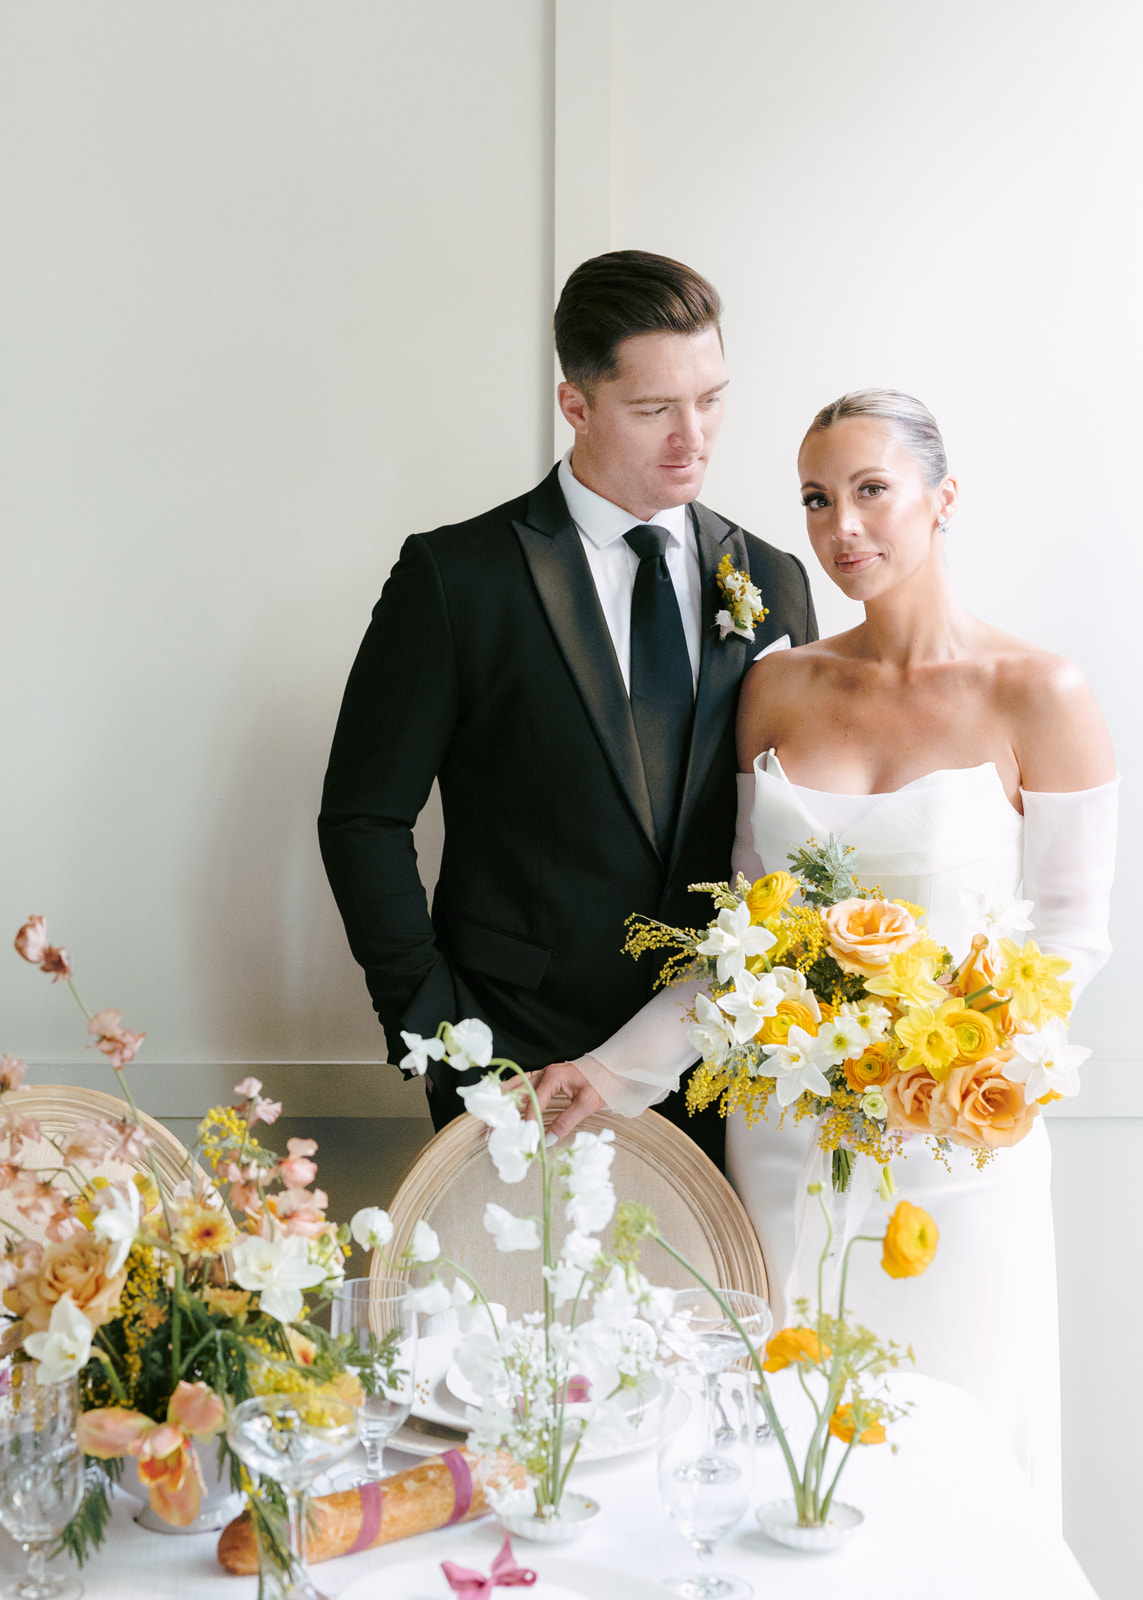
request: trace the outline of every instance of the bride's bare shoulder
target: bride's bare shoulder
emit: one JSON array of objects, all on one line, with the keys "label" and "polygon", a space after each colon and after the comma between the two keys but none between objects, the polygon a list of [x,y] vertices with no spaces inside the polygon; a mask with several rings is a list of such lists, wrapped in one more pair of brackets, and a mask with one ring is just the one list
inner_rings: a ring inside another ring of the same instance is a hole
[{"label": "bride's bare shoulder", "polygon": [[989,652],[994,698],[1009,728],[1022,786],[1028,790],[1065,791],[1097,786],[1115,778],[1116,764],[1110,736],[1093,690],[1081,667],[1074,660],[997,630],[992,630]]}]

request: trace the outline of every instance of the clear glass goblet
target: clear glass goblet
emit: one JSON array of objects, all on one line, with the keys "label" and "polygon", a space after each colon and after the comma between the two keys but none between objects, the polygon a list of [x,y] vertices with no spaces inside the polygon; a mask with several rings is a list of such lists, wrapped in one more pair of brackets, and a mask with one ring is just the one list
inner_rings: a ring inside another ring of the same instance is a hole
[{"label": "clear glass goblet", "polygon": [[[741,1362],[745,1368],[750,1351],[762,1349],[773,1330],[773,1319],[768,1304],[758,1296],[740,1290],[720,1290],[720,1295],[739,1327],[710,1291],[701,1287],[676,1291],[672,1313],[662,1331],[663,1339],[679,1357],[703,1376],[710,1447],[714,1448],[720,1436],[732,1432],[732,1425],[719,1402],[718,1373]],[[763,1430],[758,1437],[767,1437]]]},{"label": "clear glass goblet", "polygon": [[755,1438],[754,1391],[748,1372],[732,1369],[714,1375],[717,1403],[727,1422],[713,1445],[709,1436],[709,1406],[705,1375],[680,1367],[662,1415],[658,1464],[660,1491],[669,1514],[697,1554],[699,1569],[691,1576],[666,1578],[663,1582],[686,1600],[746,1600],[754,1592],[747,1580],[708,1568],[717,1541],[736,1524],[748,1508],[752,1484]]},{"label": "clear glass goblet", "polygon": [[295,1393],[255,1397],[235,1407],[226,1430],[231,1447],[251,1471],[282,1486],[287,1496],[291,1569],[282,1600],[326,1600],[314,1586],[306,1564],[306,1493],[314,1478],[344,1458],[357,1444],[356,1407],[326,1395]]},{"label": "clear glass goblet", "polygon": [[383,1453],[386,1442],[409,1415],[414,1396],[418,1320],[408,1301],[408,1283],[394,1278],[374,1279],[347,1279],[338,1288],[331,1302],[331,1334],[351,1336],[347,1361],[362,1385],[363,1397],[358,1410],[358,1432],[366,1457],[366,1469],[345,1486],[360,1486],[383,1476]]},{"label": "clear glass goblet", "polygon": [[25,1575],[7,1580],[0,1592],[8,1600],[74,1600],[83,1594],[83,1586],[71,1573],[47,1574],[44,1546],[57,1538],[79,1509],[83,1490],[83,1460],[75,1437],[79,1405],[75,1378],[46,1386],[35,1383],[38,1366],[23,1362],[0,1377],[0,1520],[29,1558]]}]

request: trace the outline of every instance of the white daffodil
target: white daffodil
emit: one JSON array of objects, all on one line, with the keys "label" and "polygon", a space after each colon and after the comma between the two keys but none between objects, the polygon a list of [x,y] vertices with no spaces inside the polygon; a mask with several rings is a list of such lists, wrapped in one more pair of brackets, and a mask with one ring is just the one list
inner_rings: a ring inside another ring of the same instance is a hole
[{"label": "white daffodil", "polygon": [[406,1252],[407,1260],[413,1264],[428,1264],[437,1260],[441,1254],[441,1246],[437,1235],[427,1222],[422,1219],[415,1224],[412,1240]]},{"label": "white daffodil", "polygon": [[493,1049],[493,1033],[484,1021],[469,1018],[463,1020],[445,1030],[447,1063],[458,1071],[487,1067],[491,1060]]},{"label": "white daffodil", "polygon": [[487,1076],[473,1084],[460,1086],[457,1091],[465,1103],[467,1111],[490,1128],[504,1128],[520,1122],[522,1117],[514,1095],[510,1092],[503,1092],[499,1080],[494,1076]]},{"label": "white daffodil", "polygon": [[821,1069],[815,1050],[816,1040],[797,1025],[790,1028],[786,1044],[769,1045],[763,1046],[768,1069],[773,1072],[776,1082],[776,1094],[781,1106],[788,1107],[804,1092],[808,1091],[826,1097],[830,1095],[830,1084]]},{"label": "white daffodil", "polygon": [[97,1194],[95,1204],[98,1208],[93,1225],[93,1231],[96,1237],[109,1241],[112,1247],[105,1272],[110,1276],[119,1271],[138,1235],[141,1216],[141,1196],[134,1183],[129,1182],[124,1185],[110,1185]]},{"label": "white daffodil", "polygon": [[415,1312],[431,1316],[449,1309],[453,1303],[453,1298],[446,1286],[435,1276],[429,1283],[418,1288],[410,1288],[405,1295],[405,1303]]},{"label": "white daffodil", "polygon": [[309,1261],[306,1240],[303,1236],[278,1233],[274,1239],[251,1236],[240,1238],[233,1247],[234,1280],[241,1288],[260,1294],[260,1307],[267,1314],[284,1323],[293,1322],[300,1315],[303,1304],[303,1290],[317,1286],[327,1277],[326,1268]]},{"label": "white daffodil", "polygon": [[783,999],[797,1003],[809,1011],[815,1021],[820,1022],[821,1018],[820,1006],[817,997],[801,971],[782,966],[775,966],[770,972],[782,991]]},{"label": "white daffodil", "polygon": [[382,1249],[390,1240],[394,1231],[392,1222],[387,1212],[381,1208],[374,1206],[360,1209],[353,1215],[350,1224],[351,1235],[357,1244],[364,1250],[373,1250]]},{"label": "white daffodil", "polygon": [[1015,898],[994,883],[990,888],[978,893],[962,891],[960,897],[970,917],[970,924],[974,932],[983,933],[991,945],[1002,939],[1011,938],[1018,931],[1030,930],[1033,926],[1028,914],[1033,910],[1034,901]]},{"label": "white daffodil", "polygon": [[884,1094],[878,1087],[865,1091],[860,1101],[860,1108],[863,1114],[871,1119],[884,1120],[888,1112],[888,1104]]},{"label": "white daffodil", "polygon": [[1079,1065],[1093,1053],[1089,1049],[1068,1044],[1066,1025],[1058,1018],[1051,1018],[1040,1031],[1014,1035],[1011,1042],[1017,1053],[1016,1057],[1002,1066],[1003,1075],[1010,1080],[1024,1084],[1026,1100],[1030,1103],[1051,1095],[1067,1098],[1079,1093]]},{"label": "white daffodil", "polygon": [[719,1006],[703,993],[695,997],[696,1021],[687,1031],[687,1040],[704,1061],[717,1065],[721,1063],[730,1049],[736,1041],[734,1031]]},{"label": "white daffodil", "polygon": [[776,942],[775,937],[766,927],[751,925],[749,906],[743,903],[732,910],[726,909],[721,911],[707,938],[695,947],[699,953],[717,958],[716,966],[718,981],[725,984],[742,972],[748,958],[766,953]]},{"label": "white daffodil", "polygon": [[494,1202],[489,1201],[486,1205],[483,1222],[484,1227],[493,1237],[497,1249],[504,1253],[536,1249],[540,1249],[541,1241],[536,1221],[531,1218],[518,1218]]},{"label": "white daffodil", "polygon": [[567,1186],[566,1216],[574,1229],[587,1233],[594,1233],[606,1226],[614,1213],[616,1198],[609,1174],[614,1154],[614,1131],[606,1128],[597,1134],[580,1130],[561,1163]]},{"label": "white daffodil", "polygon": [[417,1033],[401,1030],[401,1036],[409,1051],[399,1062],[400,1069],[424,1076],[427,1070],[429,1060],[441,1060],[445,1053],[445,1046],[442,1039],[435,1037],[424,1039]]},{"label": "white daffodil", "polygon": [[718,1005],[732,1020],[736,1041],[742,1045],[753,1039],[765,1020],[775,1015],[784,995],[772,972],[756,975],[744,969],[736,976],[734,990],[718,999]]},{"label": "white daffodil", "polygon": [[589,1271],[594,1268],[600,1256],[602,1247],[598,1239],[585,1234],[577,1228],[573,1228],[565,1237],[560,1252],[561,1258],[570,1265],[582,1271]]},{"label": "white daffodil", "polygon": [[34,1380],[39,1385],[51,1385],[74,1377],[85,1365],[90,1357],[93,1329],[87,1318],[76,1306],[70,1291],[62,1295],[53,1306],[47,1331],[29,1334],[24,1340],[23,1349],[38,1363]]},{"label": "white daffodil", "polygon": [[883,1038],[889,1029],[891,1018],[887,1007],[877,1001],[869,1001],[862,1004],[846,1001],[839,1007],[837,1015],[851,1019],[861,1031],[865,1047]]},{"label": "white daffodil", "polygon": [[502,1182],[512,1184],[522,1181],[526,1176],[529,1166],[539,1147],[540,1125],[536,1120],[526,1122],[518,1117],[515,1124],[493,1128],[488,1141],[488,1150]]},{"label": "white daffodil", "polygon": [[815,1041],[815,1056],[820,1064],[832,1066],[861,1055],[866,1048],[867,1040],[865,1033],[855,1018],[840,1013],[820,1028]]}]

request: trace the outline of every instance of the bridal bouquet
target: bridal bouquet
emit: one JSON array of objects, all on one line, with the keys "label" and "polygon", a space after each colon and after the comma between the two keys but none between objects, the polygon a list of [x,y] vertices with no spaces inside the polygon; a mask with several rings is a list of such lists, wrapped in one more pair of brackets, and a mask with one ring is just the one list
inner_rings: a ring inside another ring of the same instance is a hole
[{"label": "bridal bouquet", "polygon": [[[355,1401],[361,1390],[348,1369],[348,1336],[336,1340],[308,1320],[305,1294],[327,1299],[342,1280],[350,1233],[325,1217],[326,1195],[316,1187],[315,1141],[291,1138],[282,1157],[255,1136],[282,1111],[253,1077],[235,1087],[236,1103],[208,1111],[179,1183],[162,1188],[147,1129],[124,1074],[145,1036],[125,1029],[118,1010],[85,1011],[90,1036],[114,1069],[127,1114],[117,1118],[77,1120],[65,1136],[52,1139],[21,1106],[25,1064],[5,1054],[0,1060],[0,1188],[7,1202],[0,1226],[0,1284],[10,1320],[0,1353],[35,1365],[35,1382],[48,1385],[78,1375],[82,1409],[78,1433],[81,1450],[118,1470],[130,1456],[155,1513],[173,1526],[191,1525],[199,1514],[204,1486],[198,1451],[217,1448],[236,1488],[250,1486],[224,1439],[227,1406],[258,1394],[294,1391]],[[100,1538],[109,1513],[106,1475],[88,1473],[86,1499],[62,1540],[80,1560]],[[67,952],[47,944],[43,917],[32,917],[15,938],[19,954],[75,991]],[[274,1516],[273,1491],[259,1506],[261,1530],[287,1561],[284,1525]],[[95,1170],[111,1161],[139,1168],[135,1177],[112,1181]]]},{"label": "bridal bouquet", "polygon": [[832,1157],[835,1189],[847,1188],[854,1151],[882,1164],[885,1194],[893,1191],[888,1165],[908,1135],[927,1134],[939,1149],[951,1144],[971,1147],[982,1165],[994,1151],[1025,1138],[1044,1103],[1079,1092],[1078,1066],[1091,1052],[1067,1043],[1066,1021],[1071,1009],[1071,985],[1062,978],[1070,963],[1011,937],[1030,928],[1031,903],[985,895],[970,897],[978,928],[959,960],[927,935],[924,909],[861,887],[833,837],[822,847],[813,842],[789,857],[793,872],[778,871],[754,883],[692,885],[714,896],[718,916],[702,931],[673,928],[644,917],[632,918],[626,949],[635,957],[651,949],[672,950],[658,982],[699,981],[688,1037],[702,1060],[687,1090],[692,1111],[719,1100],[725,1115],[741,1109],[751,1124],[764,1116],[772,1100],[796,1118],[820,1118],[819,1143]]}]

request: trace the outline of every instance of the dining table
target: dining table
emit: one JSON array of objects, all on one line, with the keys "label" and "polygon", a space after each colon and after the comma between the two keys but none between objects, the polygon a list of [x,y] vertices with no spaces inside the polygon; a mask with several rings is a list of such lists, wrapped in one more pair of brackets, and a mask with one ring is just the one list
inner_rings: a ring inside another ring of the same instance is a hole
[{"label": "dining table", "polygon": [[[893,1600],[1091,1600],[1095,1592],[1056,1526],[1043,1514],[1020,1467],[982,1408],[959,1388],[917,1374],[897,1371],[885,1380],[890,1400],[910,1409],[889,1428],[890,1442],[854,1449],[837,1496],[863,1513],[863,1522],[846,1546],[827,1553],[803,1553],[772,1542],[756,1521],[756,1506],[791,1493],[781,1454],[773,1439],[756,1448],[752,1509],[717,1544],[713,1566],[749,1581],[758,1600],[832,1600],[841,1595]],[[696,1558],[663,1504],[658,1487],[656,1449],[585,1462],[572,1470],[572,1487],[598,1501],[601,1510],[574,1543],[554,1547],[515,1538],[515,1563],[538,1574],[531,1596],[604,1600],[655,1600],[668,1593],[661,1580],[696,1571]],[[226,1575],[216,1561],[217,1535],[148,1532],[132,1520],[140,1502],[117,1488],[106,1541],[79,1573],[90,1600],[256,1600],[257,1579]],[[453,1600],[440,1563],[446,1560],[487,1573],[506,1536],[494,1515],[314,1565],[313,1581],[330,1600]],[[805,1438],[810,1419],[792,1371],[771,1380],[775,1403],[795,1442]],[[0,1550],[0,1574],[8,1578],[22,1567],[20,1549],[5,1535]],[[417,1458],[388,1450],[386,1472],[416,1464]],[[63,1555],[48,1567],[72,1565]]]}]

